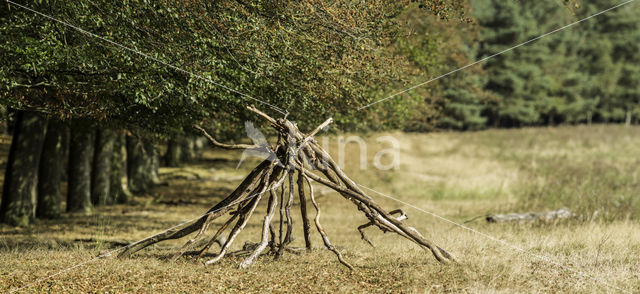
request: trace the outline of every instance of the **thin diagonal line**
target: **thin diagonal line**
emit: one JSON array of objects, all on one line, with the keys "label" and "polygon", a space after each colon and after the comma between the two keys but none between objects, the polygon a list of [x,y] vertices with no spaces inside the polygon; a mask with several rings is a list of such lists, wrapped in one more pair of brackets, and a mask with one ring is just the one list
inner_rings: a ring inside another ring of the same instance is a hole
[{"label": "thin diagonal line", "polygon": [[83,266],[90,263],[94,262],[105,257],[111,256],[112,254],[122,250],[128,247],[136,244],[143,240],[148,238],[171,230],[182,226],[188,223],[199,219],[208,215],[229,207],[253,198],[277,188],[285,181],[280,181],[280,184],[277,184],[271,188],[262,192],[256,193],[245,198],[241,200],[235,201],[225,206],[213,211],[208,212],[200,216],[190,219],[172,227],[161,232],[151,235],[136,242],[127,245],[99,255],[95,257],[59,271],[53,274],[38,279],[28,284],[12,290],[7,293],[15,293],[20,291],[31,287],[43,281],[48,280],[64,273]]},{"label": "thin diagonal line", "polygon": [[286,113],[280,108],[274,105],[224,85],[216,82],[209,78],[181,68],[144,53],[140,51],[126,46],[93,33],[67,22],[48,15],[30,8],[14,2],[10,0],[6,0],[8,3],[36,14],[56,22],[74,29],[81,33],[101,40],[126,51],[133,53],[161,64],[174,70],[204,81],[241,96],[242,97],[268,106],[274,110],[282,114]]},{"label": "thin diagonal line", "polygon": [[482,63],[490,59],[508,52],[520,47],[534,42],[548,36],[563,30],[581,23],[590,19],[611,11],[635,1],[637,0],[629,0],[627,1],[609,8],[559,28],[551,31],[529,40],[486,57],[461,67],[439,76],[418,84],[397,92],[391,95],[358,108],[359,111],[370,107],[376,104],[386,101],[404,93],[408,92],[453,74],[480,63]]},{"label": "thin diagonal line", "polygon": [[466,226],[453,221],[432,212],[426,210],[414,205],[368,187],[358,184],[361,187],[382,196],[393,200],[439,219],[479,235],[513,249],[530,255],[574,273],[591,279],[602,284],[626,293],[632,293],[632,292],[613,285],[594,276],[577,270],[573,268],[552,260],[552,259],[544,255],[534,253],[500,239]]}]

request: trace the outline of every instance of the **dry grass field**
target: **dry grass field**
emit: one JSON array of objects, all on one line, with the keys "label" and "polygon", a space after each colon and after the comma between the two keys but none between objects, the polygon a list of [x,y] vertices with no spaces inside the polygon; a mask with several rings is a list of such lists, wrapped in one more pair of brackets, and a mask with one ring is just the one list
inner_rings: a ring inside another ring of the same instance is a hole
[{"label": "dry grass field", "polygon": [[[466,229],[374,193],[368,193],[386,209],[403,208],[409,215],[408,223],[421,231],[425,236],[457,256],[461,263],[454,265],[441,265],[428,253],[402,238],[369,227],[368,234],[376,248],[361,240],[355,227],[367,221],[353,205],[334,192],[317,197],[323,212],[322,221],[328,235],[356,270],[350,271],[340,264],[332,253],[322,249],[322,243],[316,232],[312,235],[315,251],[298,255],[290,253],[275,261],[270,257],[263,257],[247,270],[238,269],[241,258],[231,257],[216,265],[206,267],[189,256],[172,263],[167,259],[185,240],[165,242],[146,249],[127,259],[102,258],[33,285],[22,292],[178,293],[257,292],[380,292],[439,293],[443,292],[498,293],[593,293],[640,292],[640,208],[638,175],[640,171],[640,127],[602,126],[577,126],[457,133],[410,134],[398,132],[366,135],[368,167],[361,171],[357,144],[347,144],[344,169],[357,182],[458,223],[489,214],[509,212],[542,211],[566,207],[577,213],[574,219],[555,223],[511,224],[489,224],[482,218],[467,222]],[[92,215],[67,215],[56,221],[38,221],[36,225],[25,228],[0,227],[0,291],[6,292],[119,247],[118,243],[140,239],[200,215],[231,191],[257,161],[251,159],[235,170],[240,153],[206,151],[202,160],[182,168],[160,168],[161,176],[169,185],[157,186],[150,194],[137,197],[134,204],[100,208]],[[376,144],[376,139],[384,135],[394,137],[400,144],[400,164],[398,169],[385,171],[374,168],[371,161],[377,151],[390,146]],[[257,241],[265,208],[264,203],[235,244],[238,250],[245,241]],[[293,215],[296,226],[294,246],[304,246],[297,207]],[[337,148],[333,143],[329,148],[336,158]]]}]

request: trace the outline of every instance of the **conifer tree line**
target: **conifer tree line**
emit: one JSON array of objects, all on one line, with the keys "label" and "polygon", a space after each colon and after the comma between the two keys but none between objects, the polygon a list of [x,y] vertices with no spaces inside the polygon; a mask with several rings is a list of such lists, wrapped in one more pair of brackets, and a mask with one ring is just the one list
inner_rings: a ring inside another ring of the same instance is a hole
[{"label": "conifer tree line", "polygon": [[[632,3],[487,61],[478,69],[461,73],[439,85],[443,90],[436,94],[444,97],[441,115],[436,122],[440,127],[458,129],[479,129],[489,127],[509,127],[585,123],[637,123],[640,119],[640,24],[638,20],[640,5]],[[466,48],[467,62],[481,59],[618,4],[612,0],[578,1],[577,5],[568,6],[559,1],[516,1],[478,0],[471,2],[472,15],[475,21],[474,37],[454,44],[454,48]],[[461,87],[451,83],[468,84]]]}]

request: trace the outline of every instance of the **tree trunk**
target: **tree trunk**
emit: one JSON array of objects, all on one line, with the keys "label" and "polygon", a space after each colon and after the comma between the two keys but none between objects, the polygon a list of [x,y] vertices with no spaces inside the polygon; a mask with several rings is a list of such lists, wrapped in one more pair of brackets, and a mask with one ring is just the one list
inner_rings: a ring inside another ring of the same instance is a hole
[{"label": "tree trunk", "polygon": [[91,169],[94,145],[94,135],[92,131],[84,126],[79,122],[74,122],[71,132],[69,158],[67,206],[67,211],[72,212],[83,212],[88,213],[93,210],[91,198]]},{"label": "tree trunk", "polygon": [[173,139],[169,141],[167,147],[167,151],[164,157],[165,162],[167,166],[172,167],[178,167],[180,164],[182,160],[182,146],[177,140]]},{"label": "tree trunk", "polygon": [[127,175],[127,167],[126,144],[126,137],[122,134],[116,135],[116,139],[114,143],[114,151],[112,154],[111,166],[110,195],[111,201],[115,203],[128,203],[133,196],[129,189]]},{"label": "tree trunk", "polygon": [[115,140],[117,135],[114,131],[107,129],[97,131],[95,143],[95,149],[93,161],[91,184],[91,197],[93,205],[108,205],[114,203],[113,198],[110,194],[111,183],[111,176],[112,160],[114,149]]},{"label": "tree trunk", "polygon": [[0,105],[0,134],[6,134],[8,131],[8,118],[7,120],[8,115],[6,107],[4,105]]},{"label": "tree trunk", "polygon": [[192,162],[196,157],[195,142],[195,138],[191,136],[190,137],[186,137],[182,138],[181,143],[182,141],[182,150],[183,160],[186,162]]},{"label": "tree trunk", "polygon": [[207,147],[208,140],[205,137],[199,136],[194,138],[195,142],[195,148],[196,158],[199,159],[202,157],[202,154],[205,148],[205,147]]},{"label": "tree trunk", "polygon": [[156,185],[160,183],[159,175],[158,172],[160,164],[158,163],[160,162],[156,145],[151,142],[145,142],[145,150],[147,154],[147,167],[149,174],[149,180],[151,181],[151,185]]},{"label": "tree trunk", "polygon": [[626,127],[630,127],[631,123],[632,115],[631,116],[631,111],[628,111],[627,109],[626,114],[625,121],[625,125]]},{"label": "tree trunk", "polygon": [[143,193],[149,191],[153,182],[152,179],[151,169],[152,164],[153,148],[147,151],[149,145],[142,140],[132,136],[128,136],[127,139],[127,171],[130,190],[135,193]]},{"label": "tree trunk", "polygon": [[167,152],[165,155],[165,161],[167,166],[176,167],[180,165],[180,163],[193,161],[198,156],[197,143],[195,137],[179,137],[168,142],[168,147]]},{"label": "tree trunk", "polygon": [[50,219],[59,218],[61,211],[61,201],[62,197],[60,188],[60,184],[62,180],[62,175],[64,168],[64,151],[67,128],[62,122],[55,120],[50,120],[48,124],[40,161],[38,176],[38,188],[36,217]]},{"label": "tree trunk", "polygon": [[10,135],[14,134],[15,130],[18,126],[17,122],[18,118],[19,111],[9,108],[4,109],[6,110],[5,114],[4,118],[3,118],[6,124],[6,133]]},{"label": "tree trunk", "polygon": [[34,112],[24,112],[22,111],[18,113],[17,120],[8,160],[6,167],[3,189],[2,201],[0,205],[0,221],[11,225],[22,226],[29,225],[35,218],[36,197],[38,170],[39,163],[46,132],[46,121],[38,114]]}]

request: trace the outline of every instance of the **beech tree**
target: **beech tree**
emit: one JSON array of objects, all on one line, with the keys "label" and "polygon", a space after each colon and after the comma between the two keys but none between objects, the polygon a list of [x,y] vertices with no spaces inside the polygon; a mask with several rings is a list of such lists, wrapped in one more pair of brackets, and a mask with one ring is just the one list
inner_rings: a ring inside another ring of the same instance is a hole
[{"label": "beech tree", "polygon": [[116,137],[114,144],[111,162],[109,195],[113,202],[114,203],[128,203],[132,197],[132,194],[129,189],[127,174],[126,138],[124,134],[116,133]]},{"label": "beech tree", "polygon": [[8,132],[8,113],[6,108],[4,105],[0,104],[0,134],[4,134]]},{"label": "beech tree", "polygon": [[95,147],[91,175],[91,200],[94,205],[102,205],[113,204],[115,200],[111,191],[112,172],[111,171],[113,165],[112,161],[117,138],[117,133],[109,128],[98,130],[95,139]]},{"label": "beech tree", "polygon": [[39,164],[43,141],[45,140],[46,120],[43,120],[38,113],[28,111],[18,112],[17,121],[17,127],[14,132],[5,174],[5,178],[3,186],[3,197],[0,207],[0,220],[5,223],[13,225],[27,225],[35,219],[37,191],[38,168]]},{"label": "beech tree", "polygon": [[91,199],[91,165],[93,161],[93,156],[95,133],[92,128],[86,127],[86,122],[74,121],[71,127],[69,159],[69,168],[67,202],[67,211],[72,212],[81,212],[88,213],[92,211],[93,207]]},{"label": "beech tree", "polygon": [[50,120],[48,123],[46,136],[43,145],[38,173],[38,182],[36,216],[39,218],[59,218],[61,211],[61,195],[60,184],[64,168],[65,158],[66,153],[64,148],[68,146],[67,142],[69,134],[68,127],[63,123],[57,120]]}]

